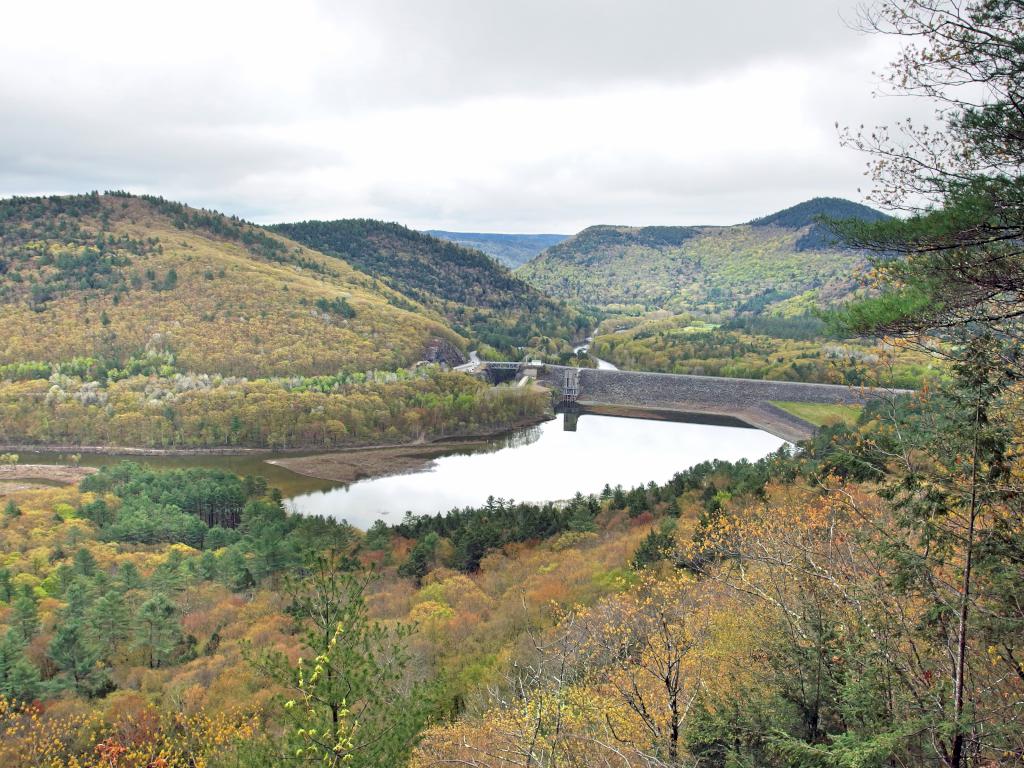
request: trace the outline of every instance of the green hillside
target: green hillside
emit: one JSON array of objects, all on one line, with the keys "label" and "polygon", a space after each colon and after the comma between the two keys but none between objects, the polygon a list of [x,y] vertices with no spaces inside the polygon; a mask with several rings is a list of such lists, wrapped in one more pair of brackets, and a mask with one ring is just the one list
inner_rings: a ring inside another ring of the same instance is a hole
[{"label": "green hillside", "polygon": [[852,219],[873,222],[891,218],[881,212],[864,205],[843,199],[826,197],[812,199],[750,222],[755,227],[777,226],[796,229],[808,228],[795,244],[798,251],[826,249],[837,245],[835,237],[823,219],[841,220]]},{"label": "green hillside", "polygon": [[481,430],[502,429],[541,416],[548,401],[536,392],[492,388],[468,376],[415,364],[424,359],[461,360],[466,343],[439,315],[335,257],[329,257],[238,219],[154,198],[115,194],[0,200],[0,444],[72,446],[106,445],[164,449],[224,447],[325,448],[414,441]]},{"label": "green hillside", "polygon": [[9,199],[0,204],[0,364],[34,361],[58,362],[85,356],[119,367],[150,352],[173,355],[181,369],[240,376],[303,375],[402,367],[421,359],[438,339],[460,346],[465,342],[437,317],[341,260],[328,257],[242,221],[155,198],[92,194],[72,197]]},{"label": "green hillside", "polygon": [[491,256],[512,270],[530,260],[546,249],[567,239],[569,235],[549,234],[508,234],[455,232],[440,230],[427,230],[426,234],[456,243],[465,247],[477,249]]},{"label": "green hillside", "polygon": [[640,310],[664,309],[712,318],[725,318],[745,313],[799,315],[815,304],[827,304],[850,294],[856,284],[855,275],[864,265],[863,255],[831,245],[816,216],[844,217],[849,215],[871,218],[883,215],[871,209],[843,200],[820,198],[746,224],[724,227],[648,227],[594,226],[553,247],[517,270],[517,274],[552,296],[608,308]]},{"label": "green hillside", "polygon": [[396,290],[441,314],[459,332],[499,349],[514,352],[516,347],[525,347],[540,336],[570,341],[586,332],[590,321],[549,298],[482,252],[406,228],[398,224],[365,219],[332,221],[312,221],[274,225],[273,230],[320,252],[341,258],[363,271],[380,279]]}]

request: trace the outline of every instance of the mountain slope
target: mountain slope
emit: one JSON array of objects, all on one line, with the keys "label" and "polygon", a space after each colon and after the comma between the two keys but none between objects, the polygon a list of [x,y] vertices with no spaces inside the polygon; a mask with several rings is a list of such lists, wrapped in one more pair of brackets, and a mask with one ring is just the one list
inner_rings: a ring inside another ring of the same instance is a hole
[{"label": "mountain slope", "polygon": [[435,237],[456,243],[465,247],[478,249],[498,260],[499,262],[512,269],[522,265],[546,249],[567,239],[569,235],[549,234],[509,234],[454,232],[439,230],[427,230],[426,233]]},{"label": "mountain slope", "polygon": [[0,357],[0,364],[67,361],[76,357],[90,357],[123,367],[148,355],[174,359],[177,369],[239,376],[308,375],[406,366],[423,357],[426,349],[441,340],[459,345],[465,343],[443,320],[339,259],[328,257],[240,220],[158,199],[115,194],[0,200]]},{"label": "mountain slope", "polygon": [[889,218],[886,214],[864,205],[843,199],[826,197],[812,199],[750,222],[754,227],[776,226],[793,229],[809,228],[796,242],[795,247],[798,251],[827,249],[836,245],[834,237],[826,225],[821,222],[822,217],[835,220],[852,219],[873,222]]},{"label": "mountain slope", "polygon": [[548,297],[482,252],[406,228],[398,224],[362,219],[330,221],[312,221],[274,225],[271,229],[326,254],[341,258],[442,315],[459,331],[495,347],[511,351],[513,347],[528,346],[533,337],[550,337],[570,340],[587,328],[587,321]]},{"label": "mountain slope", "polygon": [[848,201],[822,197],[747,224],[724,227],[646,227],[594,226],[549,249],[515,272],[550,295],[608,308],[667,309],[676,312],[692,312],[715,318],[747,313],[802,314],[812,303],[828,303],[848,294],[855,286],[854,274],[865,265],[862,254],[836,247],[816,219],[818,215],[873,217],[884,214]]}]

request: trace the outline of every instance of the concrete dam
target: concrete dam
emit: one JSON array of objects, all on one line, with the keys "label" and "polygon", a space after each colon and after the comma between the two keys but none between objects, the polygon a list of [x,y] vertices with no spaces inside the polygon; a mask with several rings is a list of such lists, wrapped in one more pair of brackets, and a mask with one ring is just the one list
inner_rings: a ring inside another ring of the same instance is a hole
[{"label": "concrete dam", "polygon": [[906,390],[873,389],[849,386],[610,370],[545,365],[534,368],[538,382],[562,392],[567,381],[575,383],[574,397],[566,403],[569,410],[616,415],[646,415],[762,429],[790,441],[800,441],[814,435],[814,425],[773,405],[771,401],[792,401],[813,403],[862,405],[871,399],[905,393]]}]

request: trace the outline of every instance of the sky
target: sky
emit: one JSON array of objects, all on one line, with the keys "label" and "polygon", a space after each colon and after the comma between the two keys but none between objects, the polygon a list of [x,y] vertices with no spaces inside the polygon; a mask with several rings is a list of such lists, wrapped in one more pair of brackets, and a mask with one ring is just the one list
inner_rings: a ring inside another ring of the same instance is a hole
[{"label": "sky", "polygon": [[572,233],[592,224],[732,224],[824,194],[862,200],[869,187],[863,156],[840,145],[836,125],[891,123],[919,108],[902,98],[872,96],[896,50],[894,40],[857,32],[854,0],[346,0],[122,2],[118,0],[37,0],[0,3],[0,197],[118,189],[158,195],[265,223],[370,216],[427,230]]}]

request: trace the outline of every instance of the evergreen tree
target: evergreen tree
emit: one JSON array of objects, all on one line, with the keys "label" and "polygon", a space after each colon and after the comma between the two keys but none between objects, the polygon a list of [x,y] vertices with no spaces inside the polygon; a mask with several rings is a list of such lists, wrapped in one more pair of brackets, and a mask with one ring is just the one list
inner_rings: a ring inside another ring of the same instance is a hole
[{"label": "evergreen tree", "polygon": [[10,571],[6,568],[0,567],[0,601],[5,602],[10,602],[14,594],[14,589]]},{"label": "evergreen tree", "polygon": [[430,707],[430,697],[421,685],[404,686],[409,659],[403,643],[411,630],[402,626],[388,628],[369,619],[364,597],[365,583],[343,570],[338,554],[317,558],[307,569],[308,576],[291,586],[292,613],[303,628],[305,644],[312,657],[303,657],[296,668],[280,653],[271,653],[253,661],[273,682],[291,690],[282,708],[287,722],[280,758],[299,765],[363,768],[404,765],[416,743]]},{"label": "evergreen tree", "polygon": [[75,552],[73,566],[72,565],[73,572],[77,575],[85,577],[91,577],[95,575],[97,566],[95,558],[89,550],[82,547]]},{"label": "evergreen tree", "polygon": [[40,683],[40,670],[28,660],[24,653],[24,643],[13,629],[8,631],[0,643],[0,695],[21,702],[30,702],[38,696]]},{"label": "evergreen tree", "polygon": [[[876,273],[883,288],[881,295],[854,304],[840,316],[845,333],[904,335],[917,343],[928,343],[922,334],[954,341],[953,354],[972,329],[986,328],[1003,341],[1003,360],[1024,376],[1024,357],[1017,354],[1024,337],[1021,315],[1024,308],[1024,128],[1024,54],[1020,3],[1015,0],[975,0],[963,4],[926,0],[886,0],[873,7],[866,20],[869,29],[915,40],[894,65],[889,80],[894,92],[931,98],[938,105],[939,128],[904,123],[897,132],[881,128],[848,137],[850,143],[871,155],[876,187],[873,197],[888,207],[906,210],[913,215],[873,223],[850,221],[833,223],[848,244],[877,252]],[[927,344],[936,351],[951,351],[949,346]]]},{"label": "evergreen tree", "polygon": [[229,548],[227,552],[218,559],[218,573],[221,581],[234,591],[241,591],[252,587],[255,583],[244,556],[235,548]]},{"label": "evergreen tree", "polygon": [[418,586],[421,582],[422,578],[427,575],[440,538],[436,532],[430,532],[415,545],[407,558],[398,569],[399,575],[415,579]]},{"label": "evergreen tree", "polygon": [[132,637],[132,619],[129,608],[125,602],[122,594],[115,590],[110,590],[96,599],[87,611],[85,624],[89,632],[89,639],[99,647],[106,648],[104,656],[108,662],[121,646]]},{"label": "evergreen tree", "polygon": [[120,588],[126,591],[137,589],[141,589],[144,585],[143,579],[135,565],[129,561],[122,564],[118,571],[117,580]]},{"label": "evergreen tree", "polygon": [[36,600],[30,589],[23,589],[21,593],[16,597],[12,605],[12,610],[11,628],[24,643],[30,642],[39,631],[40,625]]},{"label": "evergreen tree", "polygon": [[173,604],[165,595],[158,593],[143,603],[138,609],[134,637],[134,648],[142,653],[144,661],[150,668],[155,669],[172,661],[173,652],[182,637],[178,621],[177,610]]},{"label": "evergreen tree", "polygon": [[49,646],[49,655],[59,669],[68,675],[76,691],[83,695],[90,696],[99,695],[109,690],[110,682],[105,672],[99,667],[100,655],[99,648],[88,639],[82,620],[67,618],[59,624]]}]

